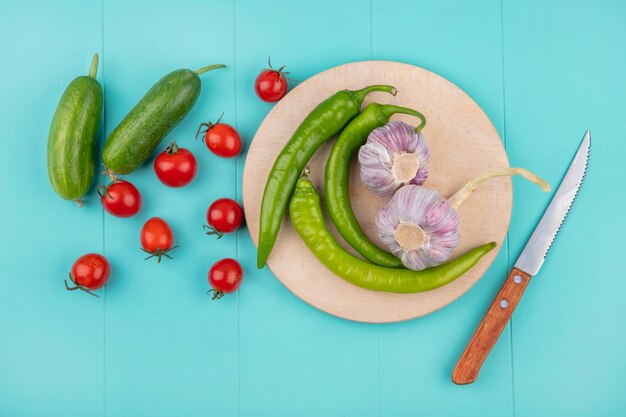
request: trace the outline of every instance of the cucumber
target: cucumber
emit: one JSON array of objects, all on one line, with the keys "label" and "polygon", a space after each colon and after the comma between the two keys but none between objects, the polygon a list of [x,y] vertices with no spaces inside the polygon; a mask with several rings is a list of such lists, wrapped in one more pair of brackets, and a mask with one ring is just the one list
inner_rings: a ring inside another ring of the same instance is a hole
[{"label": "cucumber", "polygon": [[64,92],[55,111],[49,134],[47,152],[47,160],[49,180],[53,188],[62,199],[75,200],[82,207],[81,197],[89,190],[93,180],[95,167],[96,145],[96,139],[102,111],[103,99],[103,92],[101,86],[96,79],[99,54],[95,53],[88,76],[79,76],[70,83]]},{"label": "cucumber", "polygon": [[159,80],[144,96],[113,131],[108,138],[105,144],[102,155],[104,164],[108,169],[120,174],[127,174],[133,171],[146,161],[161,141],[187,114],[191,109],[199,96],[201,88],[201,83],[198,75],[211,70],[226,67],[218,64],[201,68],[195,72],[188,69],[180,69],[169,73]]}]

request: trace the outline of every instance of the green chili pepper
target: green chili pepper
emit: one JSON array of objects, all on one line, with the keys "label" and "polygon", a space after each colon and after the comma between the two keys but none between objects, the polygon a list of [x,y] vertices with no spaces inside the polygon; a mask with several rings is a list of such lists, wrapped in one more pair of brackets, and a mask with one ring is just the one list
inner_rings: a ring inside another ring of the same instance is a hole
[{"label": "green chili pepper", "polygon": [[426,125],[425,117],[420,113],[412,109],[391,105],[383,105],[376,103],[372,103],[359,115],[352,120],[342,132],[333,147],[326,165],[324,190],[326,206],[330,216],[339,232],[347,242],[365,258],[375,264],[393,268],[402,267],[401,261],[390,253],[383,250],[370,241],[363,232],[355,216],[351,206],[349,192],[350,165],[353,153],[366,142],[368,136],[373,130],[386,124],[393,114],[399,113],[412,115],[421,119],[421,124],[414,130],[418,132]]},{"label": "green chili pepper", "polygon": [[431,290],[442,286],[456,279],[477,263],[482,257],[496,246],[495,241],[475,248],[455,259],[441,265],[419,271],[405,269],[389,268],[371,264],[351,254],[340,246],[325,226],[320,205],[319,197],[312,184],[304,175],[298,180],[289,208],[291,220],[297,232],[311,251],[327,268],[340,277],[353,284],[366,289],[397,293],[413,293]]},{"label": "green chili pepper", "polygon": [[308,161],[319,147],[338,133],[355,116],[359,113],[361,105],[365,97],[371,92],[380,91],[395,95],[396,91],[395,87],[384,85],[374,85],[355,91],[345,90],[336,93],[315,107],[303,121],[278,156],[270,172],[265,188],[261,205],[259,239],[257,263],[258,268],[262,268],[265,264],[275,243],[280,227],[282,218],[297,180]]}]

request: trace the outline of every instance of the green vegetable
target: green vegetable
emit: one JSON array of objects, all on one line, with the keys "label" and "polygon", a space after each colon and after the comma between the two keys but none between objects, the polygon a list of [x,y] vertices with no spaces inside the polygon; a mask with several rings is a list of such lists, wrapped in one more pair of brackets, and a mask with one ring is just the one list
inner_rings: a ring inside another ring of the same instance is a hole
[{"label": "green vegetable", "polygon": [[184,118],[194,105],[201,91],[201,82],[198,75],[211,70],[226,67],[219,64],[204,67],[196,71],[185,69],[176,70],[166,75],[157,82],[135,106],[109,136],[103,150],[103,161],[106,167],[117,173],[128,174],[140,166],[151,154],[165,136]]},{"label": "green vegetable", "polygon": [[262,268],[265,264],[276,241],[283,215],[287,207],[289,198],[298,179],[306,164],[318,148],[322,144],[338,133],[352,118],[358,114],[364,98],[370,93],[376,91],[381,91],[396,95],[396,88],[384,85],[374,85],[355,91],[345,90],[336,93],[315,107],[296,130],[275,161],[266,184],[261,205],[259,239],[257,263],[258,268]]},{"label": "green vegetable", "polygon": [[99,54],[95,53],[88,76],[79,76],[70,83],[61,97],[53,118],[49,134],[47,150],[47,160],[49,180],[52,186],[59,196],[65,199],[74,200],[82,207],[81,197],[87,192],[90,187],[94,176],[96,135],[98,130],[102,109],[103,94],[102,89],[96,78]]},{"label": "green vegetable", "polygon": [[318,196],[311,182],[304,176],[298,180],[289,208],[291,220],[295,229],[307,246],[320,261],[331,271],[340,277],[353,284],[366,289],[397,293],[413,293],[426,291],[438,288],[456,279],[477,263],[482,257],[496,246],[495,241],[475,248],[455,259],[441,265],[419,271],[413,271],[405,269],[388,268],[371,264],[354,256],[340,246],[325,226]]},{"label": "green vegetable", "polygon": [[415,130],[420,131],[425,126],[425,119],[422,114],[412,109],[391,105],[384,105],[372,103],[359,115],[352,120],[345,128],[332,148],[325,170],[325,199],[327,210],[337,229],[344,239],[366,259],[378,265],[395,268],[402,267],[401,261],[393,255],[381,249],[368,239],[362,230],[355,216],[351,206],[349,192],[350,165],[353,153],[366,142],[368,136],[373,130],[386,124],[393,114],[399,113],[412,115],[421,119],[421,123]]}]

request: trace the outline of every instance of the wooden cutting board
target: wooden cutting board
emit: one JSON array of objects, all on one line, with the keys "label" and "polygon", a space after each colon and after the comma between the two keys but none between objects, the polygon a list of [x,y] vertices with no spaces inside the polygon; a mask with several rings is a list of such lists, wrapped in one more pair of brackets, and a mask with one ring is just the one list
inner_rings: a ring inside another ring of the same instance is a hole
[{"label": "wooden cutting board", "polygon": [[[484,172],[508,166],[508,160],[499,135],[482,109],[465,93],[449,81],[422,68],[401,63],[384,61],[366,61],[339,66],[320,73],[301,83],[272,109],[258,130],[249,149],[243,176],[243,194],[245,215],[253,241],[258,244],[259,215],[262,196],[268,174],[277,155],[305,116],[320,102],[340,89],[358,89],[371,84],[391,84],[399,90],[396,98],[380,92],[369,95],[364,104],[374,101],[410,107],[422,112],[428,120],[423,132],[430,148],[429,177],[425,185],[438,191],[445,197],[449,197],[467,181]],[[485,184],[463,203],[459,211],[462,224],[461,242],[452,257],[457,256],[471,248],[490,241],[497,241],[498,248],[487,255],[472,269],[457,280],[438,289],[418,294],[395,294],[371,291],[354,286],[331,273],[310,253],[285,216],[276,244],[268,261],[269,268],[284,285],[302,300],[332,315],[355,321],[378,323],[402,321],[426,315],[454,301],[478,281],[494,260],[507,232],[512,208],[512,188],[510,178],[496,178]],[[351,195],[353,208],[366,234],[379,244],[374,223],[375,214],[389,200],[372,194],[364,187],[359,178],[358,162],[354,159],[351,177]],[[310,162],[310,177],[323,200],[323,175],[325,165],[333,140],[320,148]],[[348,247],[335,230],[327,216],[326,223],[344,247]],[[394,116],[391,120],[403,120],[415,126],[415,119],[405,116]]]}]

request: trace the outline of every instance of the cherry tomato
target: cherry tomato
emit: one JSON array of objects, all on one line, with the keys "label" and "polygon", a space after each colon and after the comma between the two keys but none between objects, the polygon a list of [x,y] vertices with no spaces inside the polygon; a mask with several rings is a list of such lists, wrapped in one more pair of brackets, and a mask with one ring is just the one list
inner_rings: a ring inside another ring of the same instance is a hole
[{"label": "cherry tomato", "polygon": [[93,291],[98,290],[106,284],[109,278],[111,270],[110,265],[106,258],[100,254],[90,253],[79,257],[74,263],[69,274],[69,278],[74,284],[73,288],[69,286],[65,279],[65,286],[67,290],[71,291],[79,289],[92,295],[98,297]]},{"label": "cherry tomato", "polygon": [[276,70],[270,69],[264,69],[257,77],[255,83],[255,92],[260,99],[266,102],[276,102],[283,98],[286,94],[288,86],[287,81],[283,74]]},{"label": "cherry tomato", "polygon": [[241,266],[235,259],[226,258],[218,261],[213,265],[209,271],[208,278],[210,284],[212,288],[208,293],[213,293],[213,300],[222,298],[225,293],[234,293],[239,287],[243,277],[243,272]]},{"label": "cherry tomato", "polygon": [[226,158],[231,158],[236,156],[240,153],[242,146],[241,138],[237,131],[230,125],[225,123],[220,123],[221,115],[216,123],[209,122],[200,124],[196,137],[204,133],[204,141],[208,149],[218,156]]},{"label": "cherry tomato", "polygon": [[151,255],[144,259],[149,259],[153,257],[157,257],[157,263],[160,263],[162,256],[172,259],[168,252],[176,248],[178,246],[173,246],[174,237],[171,229],[167,223],[161,218],[157,217],[153,217],[146,222],[141,230],[140,239],[142,250]]},{"label": "cherry tomato", "polygon": [[97,190],[101,196],[101,201],[106,211],[115,216],[124,218],[133,216],[139,211],[142,205],[142,200],[141,195],[137,188],[131,183],[125,180],[115,178],[108,186],[104,187],[104,191]]},{"label": "cherry tomato", "polygon": [[178,147],[175,141],[156,157],[154,164],[154,171],[161,182],[167,186],[172,187],[181,187],[190,183],[194,178],[197,172],[197,163],[193,154],[187,149]]},{"label": "cherry tomato", "polygon": [[243,216],[243,212],[239,204],[235,201],[229,198],[221,198],[212,203],[208,209],[206,214],[208,226],[204,226],[205,230],[208,235],[217,235],[219,240],[225,233],[230,233],[238,229],[241,224]]},{"label": "cherry tomato", "polygon": [[269,69],[264,69],[256,78],[254,87],[257,95],[260,99],[266,102],[274,102],[278,101],[284,97],[288,89],[288,83],[285,76],[289,73],[283,71],[285,67],[283,66],[277,70],[272,68],[268,59]]}]

